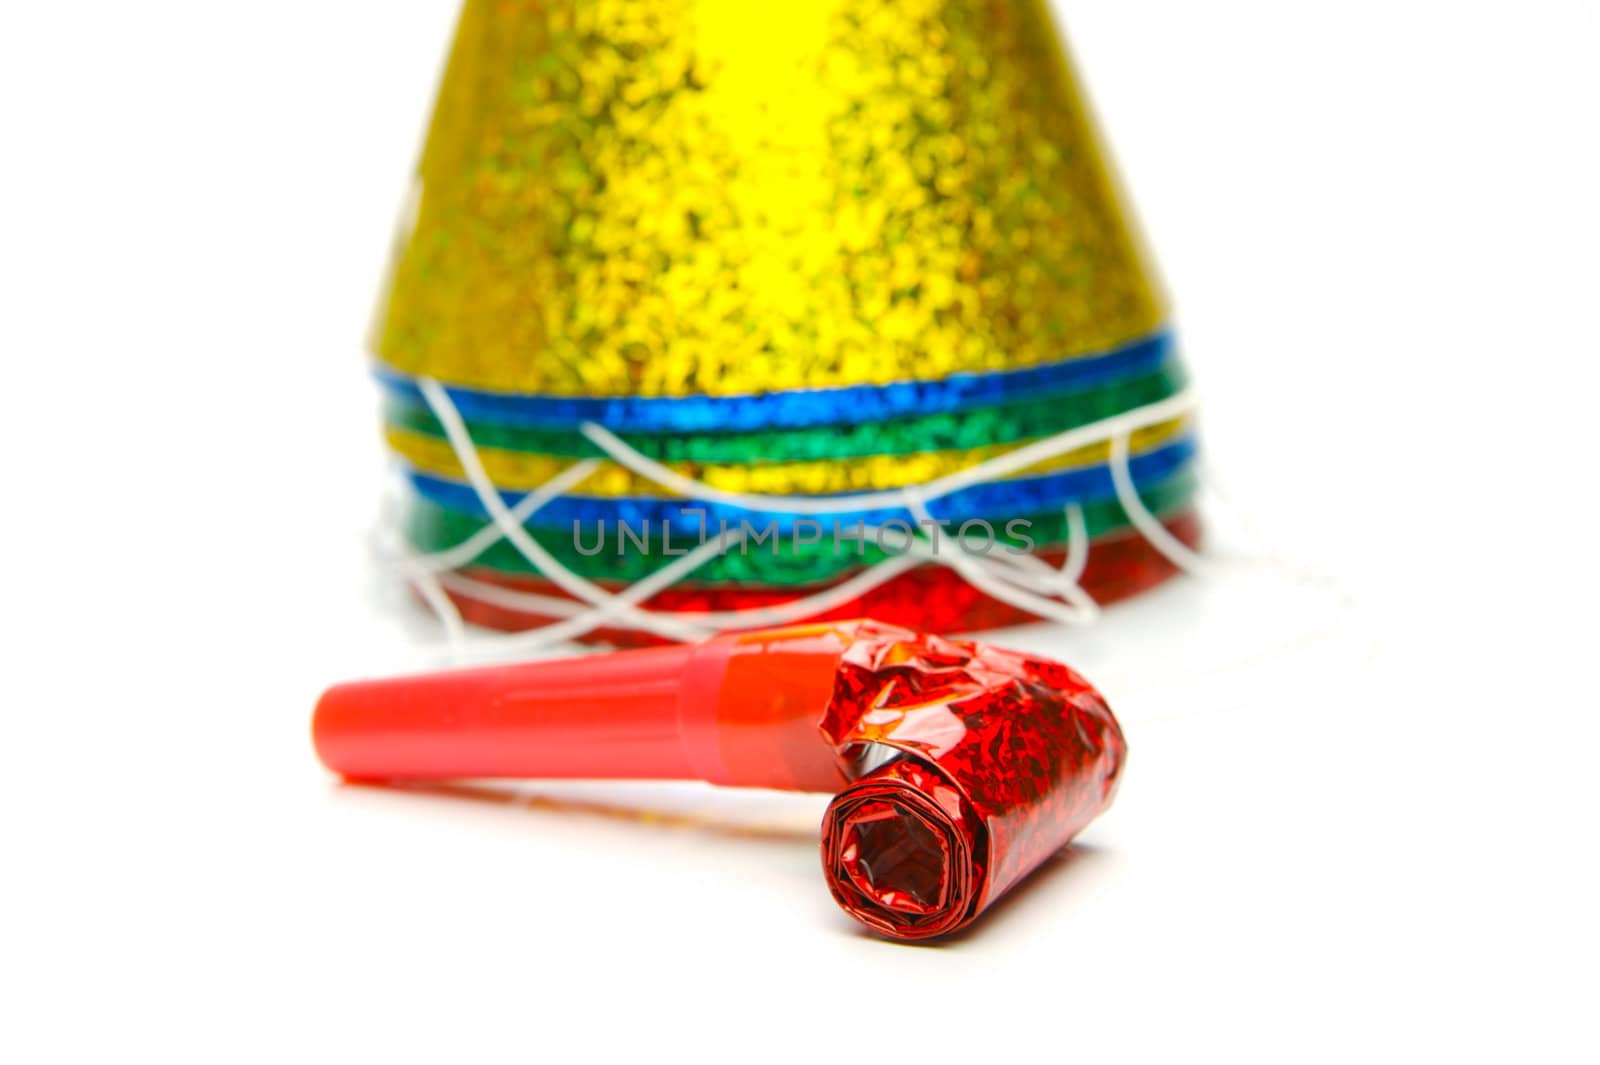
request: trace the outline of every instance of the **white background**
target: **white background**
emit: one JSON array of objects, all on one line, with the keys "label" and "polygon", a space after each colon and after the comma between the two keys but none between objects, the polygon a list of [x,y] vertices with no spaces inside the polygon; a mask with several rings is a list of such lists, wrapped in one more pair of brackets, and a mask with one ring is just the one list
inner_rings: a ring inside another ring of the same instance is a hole
[{"label": "white background", "polygon": [[1221,558],[1218,571],[1114,611],[1092,632],[1017,631],[1006,639],[1063,655],[1103,685],[1127,726],[1133,757],[1118,805],[1069,852],[964,937],[940,947],[891,946],[860,934],[827,897],[815,853],[819,799],[661,787],[528,787],[517,802],[340,789],[314,763],[305,729],[316,692],[334,679],[428,665],[427,632],[366,557],[383,465],[361,341],[456,9],[456,2],[174,3],[8,4],[0,16],[0,345],[4,360],[4,771],[0,1050],[7,1060],[570,1060],[588,1053],[828,1060],[1295,1060],[1309,1058],[1593,1060],[1596,1047],[1596,459],[1600,14],[1581,2],[1061,2],[1075,48],[1167,276],[1202,391]]}]

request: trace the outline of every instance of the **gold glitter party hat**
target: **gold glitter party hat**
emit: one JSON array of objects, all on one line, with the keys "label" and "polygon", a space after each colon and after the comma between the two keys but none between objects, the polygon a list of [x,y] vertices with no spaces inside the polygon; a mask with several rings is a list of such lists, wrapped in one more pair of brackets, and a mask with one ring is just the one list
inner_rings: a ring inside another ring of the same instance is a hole
[{"label": "gold glitter party hat", "polygon": [[593,396],[729,395],[775,389],[870,384],[1030,366],[1111,348],[1156,329],[1163,312],[1048,14],[1042,3],[957,0],[816,0],[782,5],[733,0],[477,0],[467,4],[422,163],[417,221],[399,257],[378,354],[394,369],[490,390]]},{"label": "gold glitter party hat", "polygon": [[[1160,296],[1046,6],[1037,0],[817,0],[787,5],[731,0],[467,0],[419,170],[416,203],[397,250],[376,340],[390,446],[406,466],[417,498],[406,532],[411,550],[435,553],[444,591],[474,619],[511,628],[565,616],[577,632],[639,630],[671,638],[852,608],[947,630],[1052,613],[1047,601],[1083,612],[1091,584],[1104,599],[1159,581],[1194,538],[1188,393]],[[908,526],[920,570],[879,540],[856,552],[798,541],[769,556],[722,548],[689,565],[671,545],[750,519],[789,534],[815,517],[825,525]],[[930,556],[922,521],[1007,527],[999,545],[1030,552],[1022,563]],[[580,543],[610,523],[643,529],[643,537],[591,556]],[[937,593],[948,601],[937,625],[908,606]],[[619,605],[617,591],[648,577],[659,594]],[[605,610],[583,624],[556,601]],[[850,580],[880,599],[842,596]],[[1012,613],[984,611],[998,594]]]}]

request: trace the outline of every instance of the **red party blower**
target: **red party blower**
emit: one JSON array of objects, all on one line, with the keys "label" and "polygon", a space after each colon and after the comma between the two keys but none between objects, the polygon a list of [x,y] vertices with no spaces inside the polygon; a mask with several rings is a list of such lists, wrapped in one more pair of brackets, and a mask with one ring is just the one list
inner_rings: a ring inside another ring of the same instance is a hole
[{"label": "red party blower", "polygon": [[837,792],[822,822],[822,860],[831,892],[846,911],[882,935],[907,940],[943,935],[966,925],[1086,827],[1112,800],[1126,748],[1118,723],[1099,694],[1072,670],[1045,659],[863,620],[731,634],[696,644],[339,685],[325,692],[317,706],[313,728],[317,753],[332,771],[361,780],[429,780],[478,777],[695,779],[722,785]]}]

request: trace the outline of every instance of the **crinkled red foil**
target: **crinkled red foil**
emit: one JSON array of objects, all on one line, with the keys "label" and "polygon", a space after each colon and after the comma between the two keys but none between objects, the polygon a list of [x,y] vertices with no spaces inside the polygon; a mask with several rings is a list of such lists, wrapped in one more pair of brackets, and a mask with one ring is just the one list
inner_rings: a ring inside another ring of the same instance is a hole
[{"label": "crinkled red foil", "polygon": [[823,821],[823,862],[831,890],[843,908],[870,927],[893,938],[918,939],[946,934],[963,927],[1068,842],[1111,803],[1127,748],[1119,727],[1103,699],[1084,679],[1058,662],[865,622],[846,652],[822,728],[837,749],[867,758],[898,755],[836,795]]},{"label": "crinkled red foil", "polygon": [[[834,608],[805,618],[792,619],[797,623],[872,617],[890,623],[933,632],[972,632],[1037,620],[1032,614],[982,593],[949,567],[929,565],[908,572]],[[1080,582],[1085,591],[1103,605],[1130,597],[1158,584],[1175,574],[1177,569],[1139,534],[1128,531],[1094,541]],[[647,610],[668,612],[719,612],[780,605],[802,594],[814,594],[819,588],[695,586],[687,584],[666,589],[641,604]],[[448,592],[466,622],[507,631],[520,631],[560,620],[546,615],[489,602],[465,592]],[[462,575],[492,586],[560,598],[572,598],[546,580],[483,569],[466,569]],[[620,628],[602,628],[590,633],[585,639],[621,646],[637,646],[663,642],[651,634]],[[1200,540],[1200,522],[1191,510],[1168,521],[1165,527],[1182,542],[1194,547]],[[1059,566],[1066,556],[1064,550],[1041,553],[1045,560]],[[601,583],[615,592],[626,586]]]}]

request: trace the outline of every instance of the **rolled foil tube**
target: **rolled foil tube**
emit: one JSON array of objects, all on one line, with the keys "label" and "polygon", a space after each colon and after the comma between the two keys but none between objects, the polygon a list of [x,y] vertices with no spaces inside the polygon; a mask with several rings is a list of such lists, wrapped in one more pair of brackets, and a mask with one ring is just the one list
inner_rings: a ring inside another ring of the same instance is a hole
[{"label": "rolled foil tube", "polygon": [[839,905],[869,928],[898,939],[928,938],[952,931],[971,921],[985,907],[982,898],[988,854],[988,830],[969,799],[934,769],[913,761],[897,761],[882,767],[840,793],[829,806],[823,824],[823,862],[830,889]]},{"label": "rolled foil tube", "polygon": [[[829,806],[823,822],[823,863],[832,894],[846,911],[876,931],[904,940],[944,935],[965,926],[1066,844],[1111,803],[1127,748],[1119,728],[1104,700],[1078,675],[1057,663],[974,644],[924,638],[917,644],[855,645],[845,655],[825,731],[871,755],[876,750],[900,755],[843,789]],[[836,732],[837,714],[860,713],[848,732]]]},{"label": "rolled foil tube", "polygon": [[830,888],[843,909],[875,931],[896,939],[923,939],[961,929],[1062,846],[1110,803],[1126,747],[1102,698],[1078,674],[1055,662],[863,620],[727,635],[693,647],[670,647],[335,686],[320,699],[312,728],[318,754],[329,768],[351,778],[374,780],[493,777],[698,779],[725,785],[837,792],[823,823],[823,864]]}]

